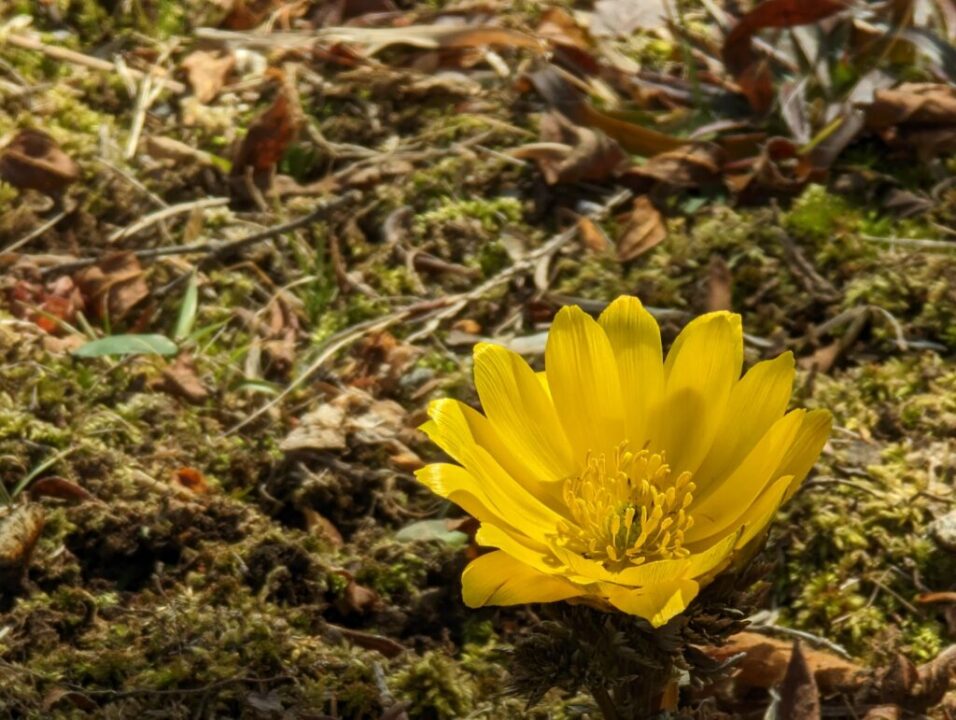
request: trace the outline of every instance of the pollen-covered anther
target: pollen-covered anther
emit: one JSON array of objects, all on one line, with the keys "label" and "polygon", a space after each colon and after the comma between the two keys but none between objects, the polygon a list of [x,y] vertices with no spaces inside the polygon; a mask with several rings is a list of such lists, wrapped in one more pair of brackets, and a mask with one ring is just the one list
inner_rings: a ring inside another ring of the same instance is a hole
[{"label": "pollen-covered anther", "polygon": [[649,560],[682,557],[690,554],[683,546],[685,532],[693,526],[693,519],[686,511],[692,501],[695,488],[688,471],[674,477],[662,454],[642,450],[636,453],[629,452],[623,442],[608,459],[604,454],[588,456],[584,472],[566,480],[563,489],[563,497],[573,521],[559,526],[558,543],[589,558],[613,565],[637,565]]}]

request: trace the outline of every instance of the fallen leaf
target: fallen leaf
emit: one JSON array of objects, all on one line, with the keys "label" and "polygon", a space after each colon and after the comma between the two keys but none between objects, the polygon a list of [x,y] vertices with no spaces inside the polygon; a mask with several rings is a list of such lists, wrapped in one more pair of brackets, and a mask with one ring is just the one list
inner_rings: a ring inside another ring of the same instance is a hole
[{"label": "fallen leaf", "polygon": [[898,88],[877,90],[872,103],[864,107],[866,127],[875,132],[889,145],[910,152],[914,151],[922,161],[956,152],[956,88],[947,85],[926,83],[905,83]]},{"label": "fallen leaf", "polygon": [[803,652],[800,641],[796,639],[794,643],[789,663],[779,690],[780,698],[777,710],[778,717],[790,720],[820,720],[821,716],[820,697],[814,675]]},{"label": "fallen leaf", "polygon": [[94,496],[80,486],[62,477],[53,476],[37,479],[31,483],[28,491],[30,496],[34,498],[46,497],[76,502],[81,502],[93,500]]},{"label": "fallen leaf", "polygon": [[904,83],[897,88],[876,90],[872,103],[865,106],[866,120],[866,128],[876,130],[902,125],[937,126],[947,127],[956,125],[956,87],[945,84],[921,83]]},{"label": "fallen leaf", "polygon": [[84,303],[80,290],[76,286],[72,278],[65,276],[45,285],[19,280],[12,283],[6,290],[14,314],[18,317],[30,320],[46,332],[51,334],[65,329],[63,323],[72,323],[79,311],[83,309]]},{"label": "fallen leaf", "polygon": [[729,268],[723,257],[715,254],[711,256],[708,267],[706,288],[707,292],[706,307],[708,312],[732,310],[732,292],[733,278]]},{"label": "fallen leaf", "polygon": [[587,216],[580,216],[577,223],[579,232],[586,248],[593,252],[602,253],[610,249],[612,243],[600,226]]},{"label": "fallen leaf", "polygon": [[823,169],[814,167],[809,158],[799,153],[799,148],[790,139],[779,137],[768,139],[758,156],[725,164],[724,169],[724,180],[727,187],[744,203],[765,201],[768,196],[791,195],[798,193],[809,183],[822,178]]},{"label": "fallen leaf", "polygon": [[626,218],[622,232],[617,241],[617,257],[622,262],[628,262],[660,244],[667,236],[666,226],[661,214],[645,194],[634,199],[632,209]]},{"label": "fallen leaf", "polygon": [[346,579],[347,583],[336,604],[342,614],[366,614],[373,610],[381,604],[381,598],[375,591],[358,583],[350,572],[342,569],[335,572]]},{"label": "fallen leaf", "polygon": [[200,495],[205,495],[209,493],[210,489],[202,472],[197,469],[190,467],[180,467],[173,472],[169,481],[175,486],[188,491],[193,494]]},{"label": "fallen leaf", "polygon": [[541,14],[536,31],[536,35],[557,44],[572,47],[579,50],[588,50],[592,44],[587,32],[581,28],[568,11],[559,7],[547,7]]},{"label": "fallen leaf", "polygon": [[582,91],[565,78],[558,69],[550,65],[528,75],[530,82],[547,103],[576,125],[598,128],[629,152],[649,157],[685,146],[689,141],[671,136],[653,129],[645,127],[611,115],[592,106]]},{"label": "fallen leaf", "polygon": [[181,63],[181,67],[186,73],[188,82],[196,98],[200,103],[207,104],[215,98],[225,84],[229,75],[235,67],[236,61],[235,56],[230,52],[196,50],[188,55]]},{"label": "fallen leaf", "polygon": [[187,353],[180,353],[170,365],[163,369],[162,380],[159,387],[170,394],[184,399],[191,403],[198,404],[203,402],[209,397],[209,393],[202,383],[197,374],[195,363],[191,355]]},{"label": "fallen leaf", "polygon": [[229,12],[222,22],[222,26],[229,29],[238,31],[251,29],[261,24],[280,3],[280,0],[233,0]]},{"label": "fallen leaf", "polygon": [[249,174],[257,187],[263,191],[271,188],[276,169],[285,152],[297,133],[301,122],[301,111],[288,88],[282,88],[271,106],[253,121],[234,155],[231,173],[232,178],[244,178]]},{"label": "fallen leaf", "polygon": [[[791,643],[752,632],[744,632],[731,636],[723,646],[703,648],[707,655],[721,662],[741,653],[745,654],[736,666],[734,681],[738,695],[744,695],[748,688],[770,689],[783,681],[790,663],[792,648]],[[860,666],[828,652],[812,649],[804,649],[804,657],[820,691],[824,693],[858,688],[865,678],[865,670]]]},{"label": "fallen leaf", "polygon": [[344,544],[344,539],[342,535],[332,522],[312,508],[306,507],[301,509],[305,520],[307,529],[314,534],[326,538],[335,549],[341,548]]},{"label": "fallen leaf", "polygon": [[39,504],[31,503],[10,506],[0,509],[0,576],[18,580],[26,570],[34,548],[39,538],[45,523],[45,512]]},{"label": "fallen leaf", "polygon": [[644,165],[633,165],[620,175],[620,181],[638,193],[646,193],[659,185],[669,189],[681,189],[700,188],[720,182],[723,160],[723,151],[715,145],[703,144],[696,144],[687,147],[657,155],[649,159]]},{"label": "fallen leaf", "polygon": [[515,157],[535,160],[547,184],[570,183],[585,181],[602,181],[608,179],[627,160],[627,156],[618,144],[603,134],[584,127],[576,126],[561,114],[551,113],[543,116],[541,123],[542,143],[530,144],[512,150],[510,154]]},{"label": "fallen leaf", "polygon": [[289,302],[285,300],[284,294],[279,293],[268,306],[268,321],[265,329],[263,347],[270,360],[273,367],[280,375],[284,375],[290,371],[295,362],[296,350],[296,341],[298,337],[300,328],[299,318]]},{"label": "fallen leaf", "polygon": [[58,705],[67,703],[75,708],[91,713],[98,709],[97,703],[87,695],[77,691],[62,687],[53,687],[44,696],[41,704],[42,710],[46,713],[51,711]]},{"label": "fallen leaf", "polygon": [[50,195],[59,195],[69,185],[80,178],[80,168],[59,146],[51,136],[43,131],[32,129],[26,129],[20,131],[0,152],[0,178],[18,188],[35,190]]},{"label": "fallen leaf", "polygon": [[344,627],[327,624],[330,628],[337,632],[346,640],[362,648],[378,652],[387,658],[394,658],[406,651],[405,646],[390,638],[380,635]]},{"label": "fallen leaf", "polygon": [[755,111],[763,113],[771,107],[774,97],[769,61],[753,52],[752,38],[759,30],[767,28],[788,28],[812,23],[830,16],[846,8],[847,0],[766,0],[742,17],[727,35],[724,42],[722,53],[725,66],[733,76]]},{"label": "fallen leaf", "polygon": [[129,250],[107,254],[95,264],[80,271],[76,276],[76,281],[88,307],[92,308],[98,318],[108,318],[112,322],[120,321],[128,315],[130,311],[149,295],[149,288],[145,280],[144,273],[136,256]]},{"label": "fallen leaf", "polygon": [[345,421],[346,414],[344,408],[338,405],[330,403],[325,403],[303,416],[298,424],[280,444],[280,449],[286,453],[307,450],[339,450],[347,448]]},{"label": "fallen leaf", "polygon": [[667,23],[667,9],[663,0],[598,0],[594,5],[594,12],[591,20],[590,31],[595,37],[628,37],[638,29],[651,30],[665,27]]}]

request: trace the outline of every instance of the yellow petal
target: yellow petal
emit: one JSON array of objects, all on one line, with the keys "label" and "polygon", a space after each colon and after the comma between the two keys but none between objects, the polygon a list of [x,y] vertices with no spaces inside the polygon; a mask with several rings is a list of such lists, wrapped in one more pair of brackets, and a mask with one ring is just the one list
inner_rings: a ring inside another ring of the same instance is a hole
[{"label": "yellow petal", "polygon": [[806,410],[796,410],[789,413],[775,423],[736,469],[724,479],[715,481],[695,498],[689,509],[695,523],[685,536],[687,544],[698,544],[713,536],[722,534],[738,523],[760,494],[779,474],[780,463],[797,436],[806,415]]},{"label": "yellow petal", "polygon": [[775,480],[773,484],[765,490],[744,515],[742,529],[735,543],[735,548],[739,549],[744,547],[768,527],[784,500],[785,494],[793,479],[794,478],[788,475]]},{"label": "yellow petal", "polygon": [[473,608],[488,605],[511,605],[536,602],[554,602],[585,594],[585,589],[559,577],[545,575],[499,550],[481,556],[468,565],[462,574],[463,596],[465,604]]},{"label": "yellow petal", "polygon": [[700,590],[700,586],[696,581],[688,579],[674,579],[661,584],[649,586],[638,589],[630,589],[612,585],[600,585],[601,590],[606,596],[611,604],[623,612],[645,618],[655,627],[660,627],[676,615],[684,611]]},{"label": "yellow petal", "polygon": [[726,413],[710,451],[694,477],[694,482],[701,488],[725,476],[737,466],[773,424],[783,416],[791,395],[794,372],[794,362],[792,353],[786,352],[774,359],[755,364],[732,389]]},{"label": "yellow petal", "polygon": [[828,410],[818,409],[807,413],[796,439],[783,459],[778,470],[778,475],[792,475],[793,479],[784,497],[784,501],[788,500],[797,490],[805,477],[816,462],[830,434],[832,427],[832,417]]},{"label": "yellow petal", "polygon": [[481,546],[492,547],[502,550],[515,559],[545,574],[567,574],[566,569],[545,544],[539,543],[516,530],[500,524],[494,521],[482,523],[475,536],[476,542]]},{"label": "yellow petal", "polygon": [[718,312],[700,316],[688,324],[680,334],[668,354],[664,365],[665,392],[654,418],[659,424],[653,446],[664,449],[667,461],[675,472],[696,471],[711,447],[724,416],[732,388],[740,374],[743,355],[742,333],[740,315]]},{"label": "yellow petal", "polygon": [[498,515],[523,528],[527,534],[539,540],[554,533],[557,525],[563,518],[509,475],[486,449],[479,444],[475,433],[488,433],[487,419],[467,406],[455,400],[443,399],[431,403],[429,407],[430,422],[426,422],[421,428],[432,440],[462,465],[478,482],[490,504],[490,509]]},{"label": "yellow petal", "polygon": [[477,478],[460,466],[444,463],[433,463],[415,472],[418,480],[436,494],[449,500],[483,523],[492,522],[513,529],[508,520],[487,496]]},{"label": "yellow petal", "polygon": [[621,391],[614,354],[607,336],[598,324],[578,307],[569,305],[559,311],[550,330],[545,353],[545,362],[548,384],[564,430],[575,451],[574,460],[583,466],[588,453],[610,453],[624,438],[624,417]]},{"label": "yellow petal", "polygon": [[624,405],[626,429],[626,437],[634,449],[642,449],[650,438],[650,430],[653,419],[651,413],[660,401],[664,388],[664,379],[661,340],[658,324],[637,298],[623,295],[610,304],[600,316],[599,322],[607,334],[616,359]]},{"label": "yellow petal", "polygon": [[501,439],[537,480],[544,482],[561,480],[575,473],[577,469],[570,456],[570,449],[553,404],[533,371],[519,355],[504,348],[481,342],[474,348],[475,382],[484,412]]}]

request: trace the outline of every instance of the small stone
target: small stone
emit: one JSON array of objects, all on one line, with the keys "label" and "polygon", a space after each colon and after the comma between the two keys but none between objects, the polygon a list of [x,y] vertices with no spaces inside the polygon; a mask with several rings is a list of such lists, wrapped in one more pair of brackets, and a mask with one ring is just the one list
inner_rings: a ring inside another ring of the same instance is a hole
[{"label": "small stone", "polygon": [[933,538],[941,548],[950,552],[956,553],[956,510],[954,510],[936,520],[931,524],[930,529]]}]

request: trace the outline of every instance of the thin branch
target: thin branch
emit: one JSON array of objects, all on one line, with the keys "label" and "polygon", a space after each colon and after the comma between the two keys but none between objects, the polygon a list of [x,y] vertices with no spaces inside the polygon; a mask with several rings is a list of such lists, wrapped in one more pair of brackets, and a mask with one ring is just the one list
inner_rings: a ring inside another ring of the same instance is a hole
[{"label": "thin branch", "polygon": [[[116,72],[116,67],[113,63],[58,46],[48,45],[36,39],[16,34],[8,34],[0,41],[0,45],[7,43],[18,48],[42,53],[48,57],[68,63],[106,72]],[[164,77],[156,73],[148,73],[128,67],[126,71],[135,78],[140,79],[148,76],[153,78],[164,87],[176,93],[184,93],[187,89],[183,83]]]},{"label": "thin branch", "polygon": [[[322,202],[312,211],[300,217],[287,222],[232,241],[206,241],[176,246],[152,248],[134,251],[133,254],[139,259],[153,259],[161,257],[191,254],[207,254],[203,262],[226,255],[308,225],[328,213],[348,203],[356,200],[359,195],[357,191],[352,191],[339,197]],[[86,257],[51,266],[43,270],[43,275],[71,272],[98,263],[99,257]],[[167,208],[156,215],[173,208]]]}]

